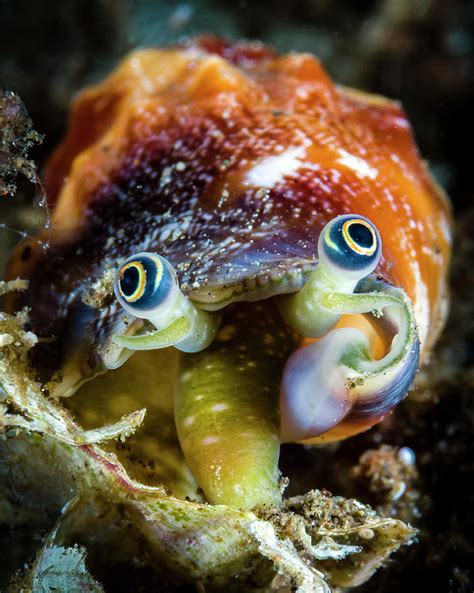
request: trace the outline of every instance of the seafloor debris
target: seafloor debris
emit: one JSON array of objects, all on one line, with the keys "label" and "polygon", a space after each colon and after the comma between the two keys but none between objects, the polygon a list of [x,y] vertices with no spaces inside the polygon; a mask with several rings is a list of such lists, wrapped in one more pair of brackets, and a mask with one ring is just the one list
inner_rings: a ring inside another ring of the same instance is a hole
[{"label": "seafloor debris", "polygon": [[411,449],[405,447],[400,449],[386,445],[382,445],[377,449],[369,449],[360,457],[358,465],[353,468],[353,475],[362,480],[368,481],[369,490],[374,493],[379,497],[389,501],[396,501],[405,493],[408,483],[412,481],[416,476],[416,471],[414,463],[415,459],[415,455]]},{"label": "seafloor debris", "polygon": [[[100,591],[94,577],[114,565],[138,561],[140,570],[166,580],[168,590],[194,582],[208,586],[210,590],[228,588],[230,582],[239,590],[249,591],[270,581],[277,571],[300,591],[329,591],[330,586],[354,586],[366,580],[391,552],[412,539],[416,531],[396,519],[384,518],[360,503],[316,491],[287,501],[284,508],[268,508],[245,512],[221,505],[210,505],[178,498],[159,486],[146,486],[132,479],[106,441],[133,433],[143,421],[143,412],[127,415],[118,422],[95,430],[83,430],[66,410],[45,396],[40,385],[29,377],[25,355],[34,341],[23,328],[24,317],[3,315],[1,332],[12,336],[13,340],[0,354],[0,382],[2,389],[2,424],[0,480],[3,522],[51,531],[25,580],[31,584],[23,590],[36,591],[32,583],[57,582],[87,582]],[[103,377],[115,381],[117,396],[123,400],[123,377],[118,371]],[[169,375],[170,367],[166,352],[159,352],[155,367]],[[73,548],[75,544],[85,545],[93,577],[84,572],[84,549]],[[162,457],[171,459],[172,454],[163,447],[154,450],[157,465]],[[45,575],[45,565],[52,566],[61,557],[66,563]],[[138,354],[129,361],[137,371]],[[164,422],[162,428],[165,433],[171,428]],[[149,461],[153,453],[147,450]]]},{"label": "seafloor debris", "polygon": [[90,575],[85,564],[86,556],[86,551],[83,547],[75,546],[68,548],[57,546],[50,547],[46,545],[39,552],[32,566],[23,577],[19,575],[12,580],[9,591],[13,593],[20,591],[30,591],[40,593],[54,591],[64,592],[69,591],[83,591],[89,593],[104,593],[103,587]]},{"label": "seafloor debris", "polygon": [[417,488],[418,474],[416,467],[416,455],[410,447],[394,447],[383,443],[378,449],[368,449],[360,456],[358,464],[352,468],[352,475],[360,489],[366,492],[370,498],[370,502],[375,505],[378,511],[388,516],[394,516],[408,520],[412,520],[420,514],[420,494]]},{"label": "seafloor debris", "polygon": [[14,195],[16,191],[16,180],[18,175],[22,175],[30,181],[35,182],[37,178],[36,175],[35,164],[27,158],[29,151],[34,144],[41,142],[42,138],[38,133],[33,130],[32,123],[24,106],[19,96],[12,92],[0,90],[0,196]]}]

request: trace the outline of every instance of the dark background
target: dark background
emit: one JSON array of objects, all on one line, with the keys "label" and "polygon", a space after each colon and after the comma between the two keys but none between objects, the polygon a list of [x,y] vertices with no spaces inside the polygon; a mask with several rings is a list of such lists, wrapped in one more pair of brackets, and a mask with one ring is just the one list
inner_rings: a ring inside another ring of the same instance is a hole
[{"label": "dark background", "polygon": [[[19,93],[44,141],[32,154],[40,166],[63,134],[70,100],[77,90],[107,73],[127,51],[137,46],[170,44],[189,34],[209,32],[235,39],[244,37],[266,41],[282,51],[310,51],[317,55],[336,81],[400,100],[411,119],[422,155],[451,198],[457,223],[452,278],[453,304],[445,335],[434,357],[430,371],[421,377],[419,390],[393,416],[390,423],[335,448],[319,450],[287,446],[282,459],[284,473],[300,475],[292,481],[291,494],[317,485],[321,475],[336,494],[353,495],[380,507],[385,501],[349,476],[362,451],[385,444],[411,447],[416,454],[418,476],[412,486],[412,500],[386,509],[409,519],[421,530],[418,543],[395,554],[388,567],[360,589],[366,592],[431,591],[467,593],[474,590],[473,509],[474,456],[472,443],[474,418],[474,377],[472,355],[474,308],[473,250],[472,116],[474,88],[474,2],[467,0],[257,0],[251,1],[195,0],[190,2],[133,0],[0,0],[0,80],[3,87]],[[0,204],[0,221],[18,228],[30,228],[40,223],[41,212],[31,210],[32,190],[23,190],[14,201],[7,199]],[[13,243],[17,234],[5,232],[4,242]]]}]

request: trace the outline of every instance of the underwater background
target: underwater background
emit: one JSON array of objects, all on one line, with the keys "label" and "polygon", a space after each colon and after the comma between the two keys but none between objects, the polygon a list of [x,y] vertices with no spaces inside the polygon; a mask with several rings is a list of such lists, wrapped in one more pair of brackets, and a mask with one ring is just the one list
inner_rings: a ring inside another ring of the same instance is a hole
[{"label": "underwater background", "polygon": [[[452,200],[457,227],[453,253],[451,314],[430,366],[418,379],[418,387],[385,423],[365,434],[338,445],[317,449],[288,446],[283,449],[281,470],[292,477],[289,494],[298,494],[321,486],[336,494],[354,497],[420,528],[417,544],[399,550],[387,566],[359,589],[365,593],[425,590],[466,593],[474,590],[474,445],[474,373],[473,366],[474,310],[473,239],[474,211],[470,136],[474,94],[474,3],[469,1],[415,0],[290,0],[165,2],[146,0],[50,0],[46,2],[0,0],[0,85],[19,94],[44,142],[30,153],[40,168],[64,132],[71,98],[82,87],[102,78],[129,51],[138,46],[166,45],[198,33],[211,33],[233,39],[256,39],[270,44],[280,51],[308,51],[314,53],[337,82],[400,100],[413,126],[421,153]],[[44,224],[44,208],[35,202],[31,185],[24,182],[15,198],[0,198],[0,261],[1,265],[20,235],[11,228],[31,232]],[[0,590],[17,567],[29,560],[31,534],[24,529],[12,531],[0,522]],[[416,454],[416,470],[400,477],[396,460],[400,450]],[[403,482],[405,491],[396,498],[394,488]],[[124,575],[118,575],[112,590],[122,590],[118,584]]]}]

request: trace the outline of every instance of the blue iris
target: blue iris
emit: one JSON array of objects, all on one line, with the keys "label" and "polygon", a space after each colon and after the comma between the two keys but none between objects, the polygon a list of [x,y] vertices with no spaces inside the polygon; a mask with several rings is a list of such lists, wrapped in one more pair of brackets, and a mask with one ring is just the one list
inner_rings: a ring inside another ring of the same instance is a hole
[{"label": "blue iris", "polygon": [[116,293],[120,301],[126,308],[142,312],[153,310],[163,303],[172,290],[174,283],[174,278],[166,261],[158,255],[141,253],[129,258],[122,264],[117,275],[116,282],[117,288]]},{"label": "blue iris", "polygon": [[347,215],[336,218],[327,230],[324,238],[323,245],[325,253],[331,262],[340,268],[352,271],[358,271],[367,268],[377,261],[380,256],[380,241],[377,229],[369,220],[362,216]]}]

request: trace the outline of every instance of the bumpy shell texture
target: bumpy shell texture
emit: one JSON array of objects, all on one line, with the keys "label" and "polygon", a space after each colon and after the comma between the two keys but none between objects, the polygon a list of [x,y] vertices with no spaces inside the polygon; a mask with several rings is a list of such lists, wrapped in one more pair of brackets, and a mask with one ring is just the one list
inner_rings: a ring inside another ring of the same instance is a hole
[{"label": "bumpy shell texture", "polygon": [[50,244],[44,251],[35,240],[19,248],[11,266],[11,275],[30,278],[30,288],[18,304],[32,306],[32,328],[41,336],[57,336],[59,346],[84,335],[85,327],[99,342],[115,331],[122,313],[111,297],[100,311],[83,304],[82,295],[108,270],[133,253],[144,250],[162,254],[175,266],[183,291],[205,307],[238,298],[251,300],[298,289],[315,263],[317,239],[324,224],[338,214],[353,212],[367,216],[377,225],[383,240],[383,259],[377,271],[394,284],[403,286],[413,302],[423,349],[435,340],[443,310],[445,273],[449,258],[450,226],[449,206],[422,164],[408,122],[399,104],[336,86],[313,56],[299,53],[280,56],[257,44],[230,45],[212,38],[200,38],[181,48],[141,50],[130,54],[104,82],[83,92],[75,101],[67,136],[49,163],[45,187],[54,208],[52,235],[40,238]]}]

